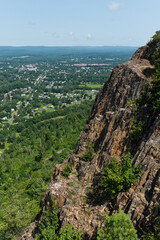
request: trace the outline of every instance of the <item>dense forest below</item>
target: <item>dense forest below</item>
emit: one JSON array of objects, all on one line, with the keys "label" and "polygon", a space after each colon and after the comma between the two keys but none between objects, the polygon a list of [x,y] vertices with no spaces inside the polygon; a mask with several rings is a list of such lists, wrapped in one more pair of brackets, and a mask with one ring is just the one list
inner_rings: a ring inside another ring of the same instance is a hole
[{"label": "dense forest below", "polygon": [[[85,122],[90,110],[92,102],[87,101],[77,106],[69,107],[57,112],[32,119],[32,121],[24,122],[24,128],[19,136],[12,138],[11,142],[8,148],[1,157],[0,162],[0,173],[1,177],[0,181],[0,200],[1,208],[0,212],[1,220],[1,239],[10,239],[15,233],[15,231],[19,232],[33,220],[36,215],[40,210],[40,205],[52,173],[54,165],[57,163],[61,163],[73,150],[80,133],[83,129]],[[10,130],[13,131],[14,127]]]}]

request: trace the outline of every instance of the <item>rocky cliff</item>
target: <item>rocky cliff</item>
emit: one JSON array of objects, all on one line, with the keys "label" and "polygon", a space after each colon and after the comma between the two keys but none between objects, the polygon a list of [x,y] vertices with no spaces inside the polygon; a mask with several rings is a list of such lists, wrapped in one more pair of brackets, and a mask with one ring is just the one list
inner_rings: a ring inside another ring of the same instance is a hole
[{"label": "rocky cliff", "polygon": [[[128,213],[134,225],[140,233],[151,227],[157,214],[156,205],[160,197],[160,114],[151,112],[144,106],[137,111],[134,105],[131,101],[140,96],[145,87],[145,83],[150,83],[151,79],[146,77],[143,73],[146,68],[153,67],[150,62],[151,58],[157,47],[155,44],[150,44],[137,50],[130,61],[116,67],[113,71],[109,79],[101,90],[97,96],[89,119],[86,125],[84,132],[82,132],[76,148],[73,154],[62,164],[56,166],[53,173],[50,183],[46,192],[43,211],[49,203],[53,197],[59,209],[58,213],[62,228],[67,223],[71,223],[76,228],[83,231],[86,239],[90,238],[95,239],[97,228],[103,226],[105,213],[111,214],[119,208]],[[141,164],[141,176],[138,182],[134,184],[125,192],[120,192],[115,200],[105,199],[100,199],[99,194],[98,183],[105,164],[112,160],[113,156],[117,158],[119,162],[122,160],[123,155],[129,152],[133,155],[133,165]],[[143,137],[139,139],[136,143],[131,140],[131,133],[133,124],[138,121],[142,121],[145,125],[143,132]],[[19,239],[35,239],[35,235],[39,220],[44,216],[42,212]],[[83,156],[86,151],[88,141],[92,141],[94,145],[95,153],[92,161],[87,162],[83,161]],[[73,160],[73,168],[68,178],[64,178],[62,175],[64,167]]]}]

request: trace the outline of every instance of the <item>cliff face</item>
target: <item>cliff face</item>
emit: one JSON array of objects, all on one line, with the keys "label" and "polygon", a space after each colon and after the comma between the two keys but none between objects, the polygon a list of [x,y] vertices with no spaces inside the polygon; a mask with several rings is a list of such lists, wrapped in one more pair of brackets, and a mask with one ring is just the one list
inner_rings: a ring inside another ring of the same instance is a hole
[{"label": "cliff face", "polygon": [[[128,213],[134,225],[139,231],[144,230],[151,226],[157,214],[156,205],[160,197],[160,115],[156,114],[151,114],[144,106],[136,113],[133,104],[129,101],[138,97],[143,90],[146,83],[152,81],[143,74],[144,68],[151,67],[150,60],[152,55],[156,48],[155,44],[138,49],[130,61],[116,67],[113,71],[110,78],[106,83],[97,96],[91,114],[84,131],[81,135],[74,153],[62,164],[55,167],[50,184],[47,189],[44,204],[44,209],[53,197],[57,206],[59,207],[59,218],[61,223],[61,227],[64,227],[66,223],[70,223],[76,228],[84,231],[85,239],[90,237],[94,239],[97,231],[97,227],[102,227],[104,223],[104,215],[114,213],[119,208]],[[106,163],[112,160],[112,157],[116,157],[120,162],[123,155],[129,152],[132,152],[134,165],[141,163],[141,176],[139,182],[133,185],[125,192],[119,193],[115,201],[111,201],[107,198],[102,201],[98,201],[99,194],[97,184],[101,173]],[[131,129],[135,121],[141,121],[145,122],[145,127],[143,133],[143,138],[136,143],[132,143],[130,135]],[[82,157],[86,150],[88,139],[93,142],[96,153],[91,162],[83,162]],[[20,239],[34,239],[34,235],[39,219],[43,217],[43,213],[28,228]],[[61,175],[64,168],[71,160],[75,164],[67,180]],[[92,198],[87,194],[92,191]]]}]

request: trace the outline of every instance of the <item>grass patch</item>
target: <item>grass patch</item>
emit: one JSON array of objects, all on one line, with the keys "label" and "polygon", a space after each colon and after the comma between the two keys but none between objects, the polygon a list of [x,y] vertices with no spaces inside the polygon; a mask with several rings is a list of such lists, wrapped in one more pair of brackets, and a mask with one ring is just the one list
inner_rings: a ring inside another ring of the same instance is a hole
[{"label": "grass patch", "polygon": [[40,121],[40,123],[42,123],[47,122],[53,120],[62,119],[66,116],[58,116],[53,118],[52,118]]},{"label": "grass patch", "polygon": [[87,85],[83,84],[80,84],[79,87],[84,87],[85,89],[85,87],[93,89],[99,89],[104,85],[98,84],[85,84]]},{"label": "grass patch", "polygon": [[102,87],[104,85],[96,84],[87,84],[87,87],[95,89],[98,89]]}]

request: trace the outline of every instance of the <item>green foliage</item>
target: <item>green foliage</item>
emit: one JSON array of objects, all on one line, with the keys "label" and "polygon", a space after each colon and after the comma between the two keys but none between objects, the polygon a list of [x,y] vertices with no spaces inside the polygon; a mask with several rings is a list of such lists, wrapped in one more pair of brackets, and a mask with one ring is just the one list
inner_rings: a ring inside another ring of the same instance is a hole
[{"label": "green foliage", "polygon": [[147,68],[144,72],[147,76],[151,76],[152,74],[152,82],[150,87],[148,84],[147,88],[145,88],[143,92],[140,96],[136,101],[136,102],[138,106],[142,106],[146,105],[149,109],[158,111],[159,113],[160,111],[160,31],[157,31],[155,35],[153,37],[149,44],[155,44],[158,46],[159,46],[152,56],[152,60],[151,61],[155,68],[149,69]]},{"label": "green foliage", "polygon": [[[150,87],[148,86],[136,101],[138,107],[139,106],[144,106],[146,105],[149,109],[153,110],[157,110],[155,111],[160,112],[160,63],[155,70],[154,74],[152,76],[152,82]],[[160,60],[160,52],[159,54],[159,62]]]},{"label": "green foliage", "polygon": [[[43,221],[43,226],[41,222],[41,233],[36,235],[36,240],[82,240],[81,233],[82,235],[82,233],[75,229],[73,227],[71,224],[67,224],[58,234],[57,227],[57,223],[54,218],[54,222],[47,219],[45,215],[45,217]],[[47,214],[48,216],[48,213]]]},{"label": "green foliage", "polygon": [[134,183],[138,181],[141,174],[141,169],[140,165],[134,166],[132,166],[132,157],[130,153],[129,153],[127,154],[126,154],[123,158],[121,166],[121,170],[123,178],[123,189],[126,190],[130,187],[132,183]]},{"label": "green foliage", "polygon": [[[12,239],[26,228],[34,218],[40,209],[40,204],[43,198],[55,165],[55,164],[60,163],[72,152],[78,139],[80,131],[82,131],[91,106],[90,102],[84,102],[82,104],[54,112],[55,116],[60,114],[64,116],[63,118],[53,119],[53,114],[46,116],[42,114],[38,117],[33,118],[23,122],[25,128],[18,134],[15,133],[15,140],[8,147],[0,157],[0,239],[10,240]],[[11,126],[12,127],[11,131],[14,131],[16,124]],[[64,149],[63,151],[59,153],[59,149]],[[48,231],[47,229],[42,231]]]},{"label": "green foliage", "polygon": [[101,182],[101,184],[104,189],[103,195],[109,194],[109,196],[113,199],[115,199],[118,193],[123,190],[127,190],[131,185],[131,184],[137,182],[140,176],[140,166],[135,166],[137,167],[132,166],[132,161],[131,154],[129,153],[125,155],[121,163],[118,163],[116,159],[117,158],[113,158],[112,162],[108,163],[107,167],[106,167],[102,173]]},{"label": "green foliage", "polygon": [[18,123],[15,127],[15,128],[18,133],[22,132],[22,131],[25,127],[23,123]]},{"label": "green foliage", "polygon": [[148,97],[149,89],[149,85],[150,84],[146,83],[144,89],[144,90],[140,95],[139,97],[134,100],[134,104],[135,103],[137,107],[143,106],[147,104],[148,106],[149,102],[149,95]]},{"label": "green foliage", "polygon": [[156,222],[154,227],[155,235],[155,239],[156,239],[160,238],[160,204],[159,206],[159,215],[155,220]]},{"label": "green foliage", "polygon": [[155,42],[160,41],[160,31],[156,31],[155,36],[154,34],[151,40],[148,44],[150,45],[153,41]]},{"label": "green foliage", "polygon": [[152,58],[154,59],[152,60],[155,67],[155,69],[159,69],[160,67],[160,38],[159,40],[158,43],[159,41],[159,46],[156,52],[154,53]]},{"label": "green foliage", "polygon": [[[157,68],[155,73],[153,77],[152,86],[150,89],[149,96],[150,100],[152,103],[152,105],[153,109],[159,112],[160,112],[160,66],[159,64],[159,68]],[[160,61],[160,57],[159,55],[159,59]]]},{"label": "green foliage", "polygon": [[92,160],[94,156],[95,152],[94,149],[94,145],[91,141],[90,139],[87,144],[87,148],[86,151],[82,157],[82,160],[87,162]]},{"label": "green foliage", "polygon": [[132,127],[130,134],[131,140],[136,143],[137,142],[141,139],[143,135],[143,131],[145,124],[144,122],[140,121],[137,122],[139,123],[134,124]]},{"label": "green foliage", "polygon": [[152,232],[148,231],[150,232],[147,232],[143,237],[142,235],[142,239],[147,240],[156,240],[160,239],[160,204],[158,204],[157,207],[156,212],[157,210],[157,215],[158,215],[154,220],[154,224],[152,224]]},{"label": "green foliage", "polygon": [[82,240],[81,234],[78,230],[74,229],[72,225],[70,224],[69,224],[65,226],[66,227],[62,229],[59,234],[59,238],[57,239],[62,240]]},{"label": "green foliage", "polygon": [[102,185],[105,189],[112,199],[116,198],[117,194],[123,189],[123,179],[121,166],[118,164],[116,158],[113,158],[113,161],[107,165],[107,166],[104,170],[102,174]]},{"label": "green foliage", "polygon": [[64,168],[62,174],[65,178],[69,178],[68,177],[70,174],[72,170],[72,168],[74,165],[73,161],[71,161],[68,163],[67,164]]},{"label": "green foliage", "polygon": [[118,212],[118,213],[112,216],[106,216],[105,226],[104,229],[98,229],[98,235],[97,240],[134,240],[138,240],[138,238],[136,232],[132,223],[127,214],[125,214],[121,211]]},{"label": "green foliage", "polygon": [[36,234],[36,240],[58,240],[56,232],[58,228],[58,221],[57,210],[54,203],[52,202],[50,206],[48,206],[46,210],[43,213],[43,218],[40,222],[38,227],[39,227],[40,234]]},{"label": "green foliage", "polygon": [[47,207],[47,208],[43,213],[43,218],[40,222],[38,227],[40,233],[38,234],[36,234],[36,240],[82,240],[81,234],[78,230],[74,229],[72,225],[70,224],[66,225],[60,232],[58,232],[59,224],[59,222],[57,214],[57,210],[55,206],[54,202],[51,202],[51,205]]},{"label": "green foliage", "polygon": [[[0,215],[0,239],[3,240],[8,240],[13,239],[12,236],[15,235],[15,231],[18,235],[27,225],[29,225],[32,219],[33,222],[35,216],[40,209],[38,205],[37,206],[37,201],[33,199],[32,200],[26,195],[18,184],[16,185],[14,184],[12,179],[10,178],[9,178],[7,183],[4,185],[4,189],[6,189],[6,191],[1,189],[0,192],[0,202],[1,206]],[[6,193],[7,190],[7,195]]]}]

